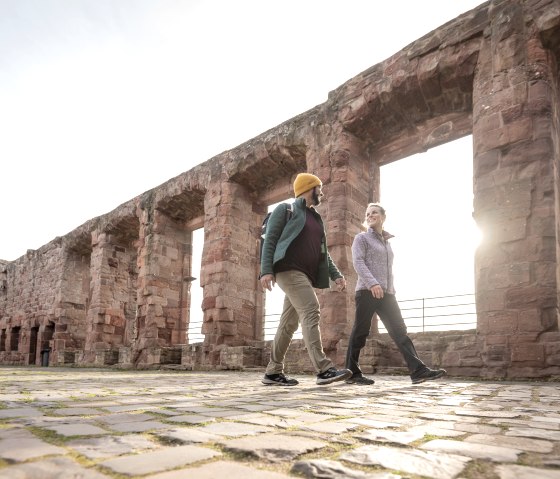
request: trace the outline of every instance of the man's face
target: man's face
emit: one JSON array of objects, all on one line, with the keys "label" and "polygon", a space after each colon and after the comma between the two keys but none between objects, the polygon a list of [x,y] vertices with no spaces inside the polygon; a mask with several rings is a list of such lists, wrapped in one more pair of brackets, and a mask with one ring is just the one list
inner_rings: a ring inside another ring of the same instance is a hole
[{"label": "man's face", "polygon": [[312,198],[313,206],[319,206],[323,197],[322,186],[317,186],[313,188]]}]

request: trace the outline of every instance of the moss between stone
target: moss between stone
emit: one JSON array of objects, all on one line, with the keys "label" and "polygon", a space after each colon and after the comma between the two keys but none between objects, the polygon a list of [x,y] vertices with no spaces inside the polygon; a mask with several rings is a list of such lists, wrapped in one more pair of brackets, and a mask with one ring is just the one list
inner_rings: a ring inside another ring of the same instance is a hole
[{"label": "moss between stone", "polygon": [[465,468],[461,474],[461,477],[467,479],[478,479],[482,478],[487,479],[499,479],[499,477],[494,471],[494,469],[497,464],[495,463],[477,460],[473,460],[467,464]]}]

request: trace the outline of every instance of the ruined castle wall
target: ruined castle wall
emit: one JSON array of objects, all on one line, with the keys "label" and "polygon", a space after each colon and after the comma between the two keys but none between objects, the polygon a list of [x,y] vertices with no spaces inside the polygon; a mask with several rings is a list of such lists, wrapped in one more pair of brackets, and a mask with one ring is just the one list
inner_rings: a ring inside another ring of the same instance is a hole
[{"label": "ruined castle wall", "polygon": [[[42,346],[41,335],[51,320],[60,315],[60,280],[62,275],[63,259],[61,240],[57,239],[35,251],[30,250],[24,255],[15,261],[2,265],[2,288],[0,292],[0,305],[1,309],[0,324],[0,331],[3,337],[0,349],[0,361],[5,364],[36,364],[40,358],[39,354]],[[32,328],[39,328],[39,337],[34,339],[39,342],[39,346],[30,344]],[[34,357],[30,357],[30,351],[35,351]],[[17,330],[18,334],[14,335]]]},{"label": "ruined castle wall", "polygon": [[[421,357],[434,366],[443,365],[454,375],[494,377],[556,377],[560,375],[559,292],[560,211],[559,164],[558,60],[560,49],[560,8],[554,0],[492,0],[444,25],[330,92],[327,101],[127,202],[106,215],[92,219],[69,234],[14,262],[0,264],[0,332],[0,362],[26,362],[31,354],[36,363],[45,344],[52,348],[54,364],[67,363],[148,367],[172,364],[187,368],[224,368],[263,367],[269,359],[269,345],[263,341],[263,315],[265,295],[258,282],[258,243],[260,224],[269,205],[292,195],[291,183],[298,172],[310,171],[322,178],[327,201],[318,208],[324,219],[331,256],[348,279],[348,295],[328,290],[318,291],[322,315],[321,327],[325,352],[342,365],[354,316],[353,290],[357,279],[352,267],[351,243],[361,226],[366,203],[381,199],[380,166],[472,134],[474,149],[474,216],[485,238],[475,257],[478,328],[472,331],[415,334],[414,340]],[[192,277],[192,230],[205,227],[201,273],[204,343],[188,345],[189,294]],[[403,368],[402,358],[386,335],[372,334],[364,351],[364,363],[373,369]],[[302,341],[293,342],[286,363],[294,371],[307,371],[311,368]],[[17,352],[4,352],[17,335],[21,335]]]}]

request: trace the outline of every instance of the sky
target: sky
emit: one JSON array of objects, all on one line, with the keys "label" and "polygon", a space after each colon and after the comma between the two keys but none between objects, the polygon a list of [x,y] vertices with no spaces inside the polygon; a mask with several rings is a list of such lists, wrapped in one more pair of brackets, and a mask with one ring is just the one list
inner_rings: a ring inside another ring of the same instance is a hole
[{"label": "sky", "polygon": [[[329,92],[361,72],[398,52],[410,43],[483,2],[476,0],[337,0],[41,0],[0,0],[0,200],[2,207],[0,259],[11,261],[73,230],[91,218],[110,212],[121,204],[228,149],[232,149],[271,128],[326,101]],[[394,234],[395,263],[397,290],[410,298],[430,294],[435,280],[446,294],[461,293],[463,285],[450,285],[445,273],[427,278],[435,263],[453,263],[462,272],[466,268],[466,284],[472,284],[472,253],[477,236],[472,219],[472,150],[470,137],[420,155],[421,162],[414,157],[382,167],[382,201],[388,212],[386,228]],[[448,195],[457,198],[462,207],[452,207]],[[459,238],[442,235],[449,230],[459,231]],[[454,177],[463,186],[454,188]]]}]

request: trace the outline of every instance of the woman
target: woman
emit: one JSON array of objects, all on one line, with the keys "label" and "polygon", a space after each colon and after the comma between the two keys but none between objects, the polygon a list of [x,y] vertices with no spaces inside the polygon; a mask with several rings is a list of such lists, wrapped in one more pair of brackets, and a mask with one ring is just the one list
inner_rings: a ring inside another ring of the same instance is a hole
[{"label": "woman", "polygon": [[376,203],[370,203],[366,209],[365,224],[367,231],[357,234],[352,245],[353,264],[358,277],[355,296],[355,320],[350,337],[346,360],[346,368],[351,370],[353,374],[346,382],[350,384],[370,385],[374,384],[374,380],[363,375],[358,362],[361,349],[365,346],[370,330],[373,314],[377,314],[400,351],[407,364],[413,384],[436,379],[446,374],[444,369],[430,369],[418,357],[414,346],[407,333],[407,329],[395,296],[392,271],[393,253],[388,240],[394,236],[383,230],[383,225],[386,218],[385,208]]}]

